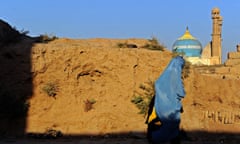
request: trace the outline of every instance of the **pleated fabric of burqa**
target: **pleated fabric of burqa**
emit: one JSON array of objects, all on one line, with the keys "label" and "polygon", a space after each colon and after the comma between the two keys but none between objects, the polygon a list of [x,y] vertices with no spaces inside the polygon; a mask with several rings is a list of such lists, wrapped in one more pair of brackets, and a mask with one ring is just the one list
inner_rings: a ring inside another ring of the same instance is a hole
[{"label": "pleated fabric of burqa", "polygon": [[180,115],[182,108],[181,99],[185,97],[185,93],[184,86],[183,84],[181,74],[182,76],[182,70],[185,63],[185,61],[181,56],[177,56],[171,60],[167,67],[158,79],[156,80],[155,85],[154,109],[156,114],[156,115],[160,121],[161,125],[156,128],[153,130],[148,131],[150,138],[152,143],[157,144],[164,142],[170,141],[175,138],[178,137],[179,133]]}]

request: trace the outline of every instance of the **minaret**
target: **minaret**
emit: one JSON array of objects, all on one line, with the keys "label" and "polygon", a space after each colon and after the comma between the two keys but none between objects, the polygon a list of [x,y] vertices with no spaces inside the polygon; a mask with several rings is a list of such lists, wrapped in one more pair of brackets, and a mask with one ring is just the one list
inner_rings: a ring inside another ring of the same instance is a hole
[{"label": "minaret", "polygon": [[222,62],[221,63],[222,55],[222,43],[221,45],[222,40],[221,36],[222,30],[222,16],[220,16],[220,10],[217,8],[213,8],[212,11],[212,18],[213,22],[212,31],[212,39],[211,56],[214,58],[216,58],[216,63],[214,64],[221,64]]}]

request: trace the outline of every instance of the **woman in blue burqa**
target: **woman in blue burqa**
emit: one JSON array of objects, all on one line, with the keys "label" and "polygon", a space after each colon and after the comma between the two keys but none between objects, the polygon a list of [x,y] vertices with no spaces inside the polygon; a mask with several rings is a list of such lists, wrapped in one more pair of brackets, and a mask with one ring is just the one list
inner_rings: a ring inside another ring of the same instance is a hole
[{"label": "woman in blue burqa", "polygon": [[161,75],[155,82],[155,95],[152,101],[152,107],[150,103],[150,108],[148,113],[148,117],[146,122],[148,125],[148,140],[153,144],[159,144],[167,142],[171,142],[171,144],[180,144],[179,135],[180,114],[182,111],[182,107],[181,100],[185,95],[184,87],[182,81],[182,75],[181,77],[183,67],[185,63],[184,59],[180,55],[171,60],[167,67]]}]

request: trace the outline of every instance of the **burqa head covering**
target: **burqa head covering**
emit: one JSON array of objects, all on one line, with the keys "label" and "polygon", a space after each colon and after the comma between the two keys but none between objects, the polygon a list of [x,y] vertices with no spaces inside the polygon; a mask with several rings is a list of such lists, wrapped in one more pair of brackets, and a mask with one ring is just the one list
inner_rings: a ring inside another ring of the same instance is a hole
[{"label": "burqa head covering", "polygon": [[181,109],[182,107],[181,100],[185,95],[184,87],[182,82],[182,78],[181,76],[183,67],[185,63],[184,59],[180,56],[177,56],[171,60],[167,67],[158,79],[156,80],[155,85],[155,96],[154,105],[156,112],[156,113],[160,120],[162,124],[159,130],[154,131],[152,134],[153,142],[157,143],[163,141],[167,141],[177,136],[179,132],[180,114]]}]

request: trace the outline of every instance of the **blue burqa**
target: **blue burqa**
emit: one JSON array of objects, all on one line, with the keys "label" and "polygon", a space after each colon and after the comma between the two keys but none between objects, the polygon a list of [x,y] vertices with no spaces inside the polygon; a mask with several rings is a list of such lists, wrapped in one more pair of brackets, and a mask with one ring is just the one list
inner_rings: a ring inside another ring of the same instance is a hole
[{"label": "blue burqa", "polygon": [[158,143],[168,141],[178,136],[179,132],[180,117],[180,113],[182,108],[181,99],[184,98],[185,94],[184,88],[181,77],[182,69],[185,63],[184,59],[180,56],[176,56],[178,57],[173,58],[167,67],[158,79],[156,80],[155,85],[155,94],[154,105],[156,112],[156,113],[159,118],[161,122],[161,126],[156,130],[151,132],[151,136],[153,144],[154,143]]}]

